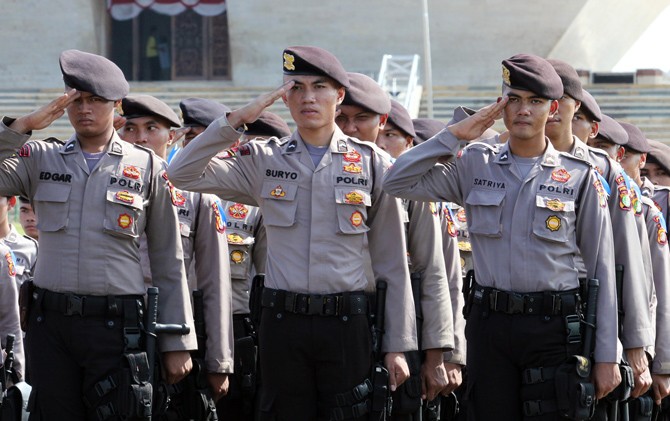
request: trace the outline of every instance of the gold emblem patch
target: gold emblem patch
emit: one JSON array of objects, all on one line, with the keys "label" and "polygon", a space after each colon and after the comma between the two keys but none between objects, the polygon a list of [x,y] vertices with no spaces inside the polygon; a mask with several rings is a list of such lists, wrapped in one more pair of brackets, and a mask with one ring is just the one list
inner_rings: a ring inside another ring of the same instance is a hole
[{"label": "gold emblem patch", "polygon": [[363,221],[363,215],[358,211],[356,211],[351,215],[350,220],[353,226],[357,227],[361,225]]},{"label": "gold emblem patch", "polygon": [[295,70],[295,66],[294,64],[295,58],[292,54],[284,53],[283,56],[284,61],[283,65],[286,70],[293,71]]},{"label": "gold emblem patch", "polygon": [[565,208],[565,204],[558,199],[552,199],[546,202],[546,204],[547,208],[553,211],[563,211]]},{"label": "gold emblem patch", "polygon": [[244,252],[243,252],[239,250],[233,250],[230,254],[230,258],[232,263],[236,264],[240,264],[245,260],[244,257]]},{"label": "gold emblem patch", "polygon": [[117,219],[118,226],[122,228],[122,229],[126,229],[130,227],[133,221],[133,218],[129,215],[124,213],[124,214],[119,215]]},{"label": "gold emblem patch", "polygon": [[545,222],[546,226],[550,231],[554,232],[558,231],[561,227],[561,220],[558,216],[554,215],[552,215],[547,218]]},{"label": "gold emblem patch", "polygon": [[229,233],[227,236],[227,240],[229,244],[243,244],[244,240],[243,239],[239,234],[233,233]]},{"label": "gold emblem patch", "polygon": [[125,191],[120,191],[116,193],[115,198],[120,201],[125,203],[132,204],[134,201],[134,197],[130,192],[123,190]]},{"label": "gold emblem patch", "polygon": [[511,86],[510,73],[509,69],[507,69],[503,64],[502,69],[502,78],[504,83]]},{"label": "gold emblem patch", "polygon": [[364,199],[363,195],[356,191],[352,191],[352,192],[346,194],[345,197],[345,203],[350,204],[358,205],[364,203]]},{"label": "gold emblem patch", "polygon": [[240,203],[234,203],[236,204],[230,206],[228,210],[228,214],[232,217],[236,219],[243,219],[247,216],[248,212],[248,208],[244,205]]},{"label": "gold emblem patch", "polygon": [[342,168],[345,172],[357,174],[362,172],[362,167],[353,163],[346,165]]},{"label": "gold emblem patch", "polygon": [[286,194],[287,193],[283,190],[282,186],[278,185],[270,192],[270,195],[276,198],[284,197]]}]

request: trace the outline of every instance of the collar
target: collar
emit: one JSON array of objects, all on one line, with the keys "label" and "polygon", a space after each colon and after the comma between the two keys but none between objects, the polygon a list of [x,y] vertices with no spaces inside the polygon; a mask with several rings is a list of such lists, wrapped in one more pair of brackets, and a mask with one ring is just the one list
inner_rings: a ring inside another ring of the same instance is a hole
[{"label": "collar", "polygon": [[[555,150],[548,138],[545,137],[546,146],[540,162],[542,166],[549,167],[554,167],[558,166],[559,158],[559,152]],[[493,161],[498,164],[505,165],[511,164],[512,160],[512,153],[510,149],[509,143],[505,143],[500,149]]]},{"label": "collar", "polygon": [[[304,140],[301,137],[297,129],[295,130],[288,139],[288,140],[283,143],[282,155],[300,153],[306,148]],[[329,144],[329,149],[331,153],[345,153],[349,151],[347,136],[336,126]]]},{"label": "collar", "polygon": [[[128,147],[130,147],[130,144],[122,140],[118,135],[116,131],[114,131],[110,140],[107,145],[106,152],[111,155],[124,155],[126,152]],[[78,153],[81,152],[81,147],[80,143],[75,134],[70,137],[70,138],[61,148],[60,153],[65,155],[68,154]]]},{"label": "collar", "polygon": [[574,141],[573,146],[569,154],[577,158],[584,160],[589,160],[589,155],[590,147],[586,144],[580,139],[573,135],[573,139]]}]

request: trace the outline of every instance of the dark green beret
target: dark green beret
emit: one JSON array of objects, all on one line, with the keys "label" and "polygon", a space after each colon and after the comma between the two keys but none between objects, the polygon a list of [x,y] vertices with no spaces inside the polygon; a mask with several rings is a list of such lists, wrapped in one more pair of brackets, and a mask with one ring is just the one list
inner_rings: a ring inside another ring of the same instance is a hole
[{"label": "dark green beret", "polygon": [[179,105],[182,115],[184,127],[201,126],[206,127],[222,116],[231,111],[231,109],[223,104],[212,100],[200,98],[188,98],[181,101]]},{"label": "dark green beret", "polygon": [[108,59],[98,55],[71,49],[62,52],[59,60],[64,82],[66,86],[95,95],[108,100],[114,101],[124,98],[129,92],[129,85],[122,71],[117,65]]},{"label": "dark green beret", "polygon": [[284,50],[282,58],[283,62],[283,71],[285,75],[320,75],[329,77],[333,79],[345,88],[349,88],[350,85],[347,73],[338,59],[331,53],[324,49],[313,46],[293,46]]},{"label": "dark green beret", "polygon": [[546,60],[538,56],[527,54],[519,54],[502,61],[502,78],[504,84],[514,89],[518,89],[530,91],[541,97],[549,99],[559,99],[563,94],[563,85],[560,78],[550,63]]},{"label": "dark green beret", "polygon": [[381,115],[390,113],[391,107],[391,101],[389,96],[375,80],[366,75],[359,73],[348,72],[348,76],[350,84],[343,101],[343,105],[352,105],[359,106],[372,112]]},{"label": "dark green beret", "polygon": [[148,95],[129,95],[122,100],[123,117],[130,119],[142,117],[159,117],[166,121],[170,127],[182,127],[178,116],[167,104],[155,97]]}]

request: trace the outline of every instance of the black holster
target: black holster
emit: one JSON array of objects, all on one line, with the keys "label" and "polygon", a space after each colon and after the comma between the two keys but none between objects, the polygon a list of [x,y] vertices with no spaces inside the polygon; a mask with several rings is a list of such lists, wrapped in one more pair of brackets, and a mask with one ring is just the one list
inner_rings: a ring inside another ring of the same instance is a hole
[{"label": "black holster", "polygon": [[216,407],[211,395],[207,379],[207,374],[203,360],[199,358],[192,358],[193,364],[193,368],[189,375],[176,385],[169,387],[170,401],[168,406],[164,413],[158,418],[163,421],[182,420],[189,419],[207,421],[217,421],[218,417],[216,411]]},{"label": "black holster", "polygon": [[20,325],[22,331],[26,332],[28,325],[28,318],[32,304],[33,300],[33,295],[35,288],[33,281],[32,280],[27,280],[22,283],[19,289],[19,303]]},{"label": "black holster", "polygon": [[652,420],[652,416],[654,407],[654,402],[651,396],[645,395],[630,401],[629,404],[629,421],[648,421]]}]

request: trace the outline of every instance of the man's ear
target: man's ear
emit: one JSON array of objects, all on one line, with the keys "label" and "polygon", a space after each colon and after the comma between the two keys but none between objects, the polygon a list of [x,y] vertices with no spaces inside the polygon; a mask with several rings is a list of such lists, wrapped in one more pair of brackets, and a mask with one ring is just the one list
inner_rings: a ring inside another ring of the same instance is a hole
[{"label": "man's ear", "polygon": [[382,114],[380,115],[379,116],[379,129],[382,130],[385,126],[388,120],[388,114]]},{"label": "man's ear", "polygon": [[619,146],[619,147],[616,152],[616,162],[621,162],[623,158],[625,155],[625,149],[623,146]]},{"label": "man's ear", "polygon": [[346,91],[344,87],[339,87],[337,91],[337,103],[338,105],[342,104],[343,101],[346,94]]},{"label": "man's ear", "polygon": [[642,169],[646,165],[647,157],[647,153],[642,153],[640,157],[639,168]]},{"label": "man's ear", "polygon": [[552,116],[558,112],[559,106],[559,102],[556,100],[552,100],[550,106],[550,116]]},{"label": "man's ear", "polygon": [[591,132],[590,130],[589,137],[590,139],[594,139],[597,135],[599,131],[599,123],[596,121],[595,121],[591,123]]}]

